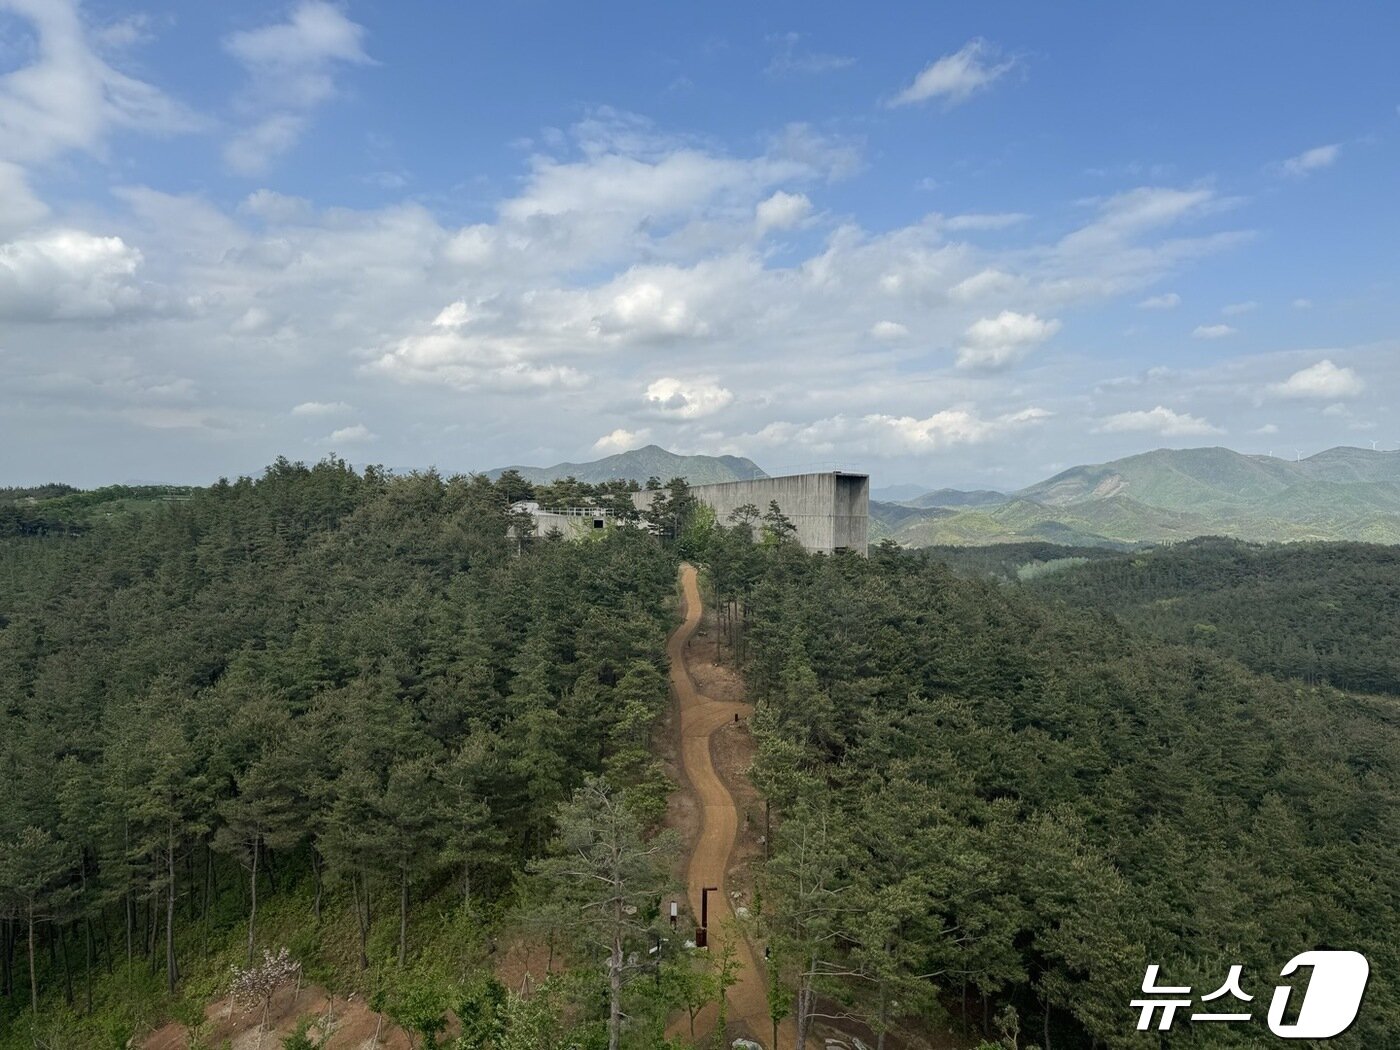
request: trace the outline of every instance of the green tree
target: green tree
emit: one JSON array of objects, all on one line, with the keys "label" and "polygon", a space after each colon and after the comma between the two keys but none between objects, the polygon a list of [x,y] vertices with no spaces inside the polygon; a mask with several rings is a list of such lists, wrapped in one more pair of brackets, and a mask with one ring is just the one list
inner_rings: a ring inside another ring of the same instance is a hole
[{"label": "green tree", "polygon": [[624,986],[637,967],[629,962],[630,948],[645,950],[646,933],[657,913],[657,903],[668,885],[667,860],[675,845],[668,834],[643,842],[638,821],[625,792],[616,790],[601,778],[589,778],[558,811],[556,834],[550,845],[550,853],[531,868],[548,887],[552,896],[568,910],[580,950],[585,960],[602,953],[607,981],[609,1050],[618,1050],[621,1041]]},{"label": "green tree", "polygon": [[16,905],[26,932],[27,956],[32,1011],[38,1012],[38,983],[36,965],[36,931],[38,923],[51,917],[70,895],[69,884],[73,867],[73,859],[68,848],[42,829],[27,826],[0,851],[0,891]]}]

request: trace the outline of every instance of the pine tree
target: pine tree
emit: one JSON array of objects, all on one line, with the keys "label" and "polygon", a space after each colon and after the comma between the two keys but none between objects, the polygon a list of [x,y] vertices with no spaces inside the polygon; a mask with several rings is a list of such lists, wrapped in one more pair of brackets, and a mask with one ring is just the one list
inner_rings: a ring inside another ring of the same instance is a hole
[{"label": "pine tree", "polygon": [[572,916],[572,926],[581,952],[587,960],[603,954],[607,982],[609,1050],[619,1050],[623,1019],[623,989],[634,966],[628,961],[631,948],[638,947],[645,953],[645,934],[657,913],[658,902],[668,885],[667,859],[675,844],[668,834],[644,842],[625,792],[618,791],[600,778],[590,778],[558,810],[558,831],[550,845],[549,855],[531,868]]}]

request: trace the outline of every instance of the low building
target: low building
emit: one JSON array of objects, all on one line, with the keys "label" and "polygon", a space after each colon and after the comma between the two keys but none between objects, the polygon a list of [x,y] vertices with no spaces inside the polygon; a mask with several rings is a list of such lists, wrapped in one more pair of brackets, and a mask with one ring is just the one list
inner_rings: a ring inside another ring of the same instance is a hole
[{"label": "low building", "polygon": [[535,535],[543,537],[554,531],[567,538],[576,538],[583,534],[606,528],[613,520],[612,512],[601,508],[591,507],[575,507],[544,509],[537,501],[520,501],[511,505],[510,514],[527,514],[533,519]]},{"label": "low building", "polygon": [[[869,475],[837,471],[833,472],[795,475],[695,486],[689,490],[696,500],[712,509],[719,524],[730,524],[730,514],[747,505],[755,506],[761,515],[774,503],[795,526],[797,540],[808,550],[827,554],[846,551],[864,555],[868,552],[869,499]],[[641,510],[647,509],[658,494],[654,489],[633,493],[634,504]]]}]

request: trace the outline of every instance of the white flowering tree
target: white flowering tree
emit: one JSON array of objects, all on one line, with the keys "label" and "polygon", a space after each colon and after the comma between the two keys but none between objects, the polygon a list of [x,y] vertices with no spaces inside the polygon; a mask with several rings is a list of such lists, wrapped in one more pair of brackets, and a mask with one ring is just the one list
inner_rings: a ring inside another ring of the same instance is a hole
[{"label": "white flowering tree", "polygon": [[262,1035],[265,1030],[272,1000],[279,988],[287,982],[300,976],[301,964],[292,959],[287,948],[283,947],[275,954],[264,948],[262,961],[245,969],[234,965],[230,967],[232,976],[230,994],[233,1001],[243,1009],[250,1010],[261,1007],[262,1013],[259,1029],[258,1048],[262,1046]]}]

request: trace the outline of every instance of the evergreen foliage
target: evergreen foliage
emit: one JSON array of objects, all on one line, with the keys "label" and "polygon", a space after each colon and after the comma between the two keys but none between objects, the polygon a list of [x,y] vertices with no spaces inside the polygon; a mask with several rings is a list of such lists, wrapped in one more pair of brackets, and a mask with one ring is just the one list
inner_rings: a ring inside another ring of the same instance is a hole
[{"label": "evergreen foliage", "polygon": [[[1231,963],[1244,963],[1248,991],[1267,1004],[1280,967],[1300,951],[1326,946],[1359,950],[1371,961],[1371,983],[1359,1018],[1335,1046],[1383,1046],[1400,1027],[1396,931],[1400,927],[1400,711],[1393,700],[1261,677],[1215,651],[1145,638],[1106,616],[1040,600],[1027,588],[958,577],[930,557],[879,547],[867,558],[808,556],[792,543],[730,545],[722,534],[712,548],[712,572],[722,600],[740,603],[744,653],[761,748],[754,776],[772,804],[775,832],[764,881],[764,917],[797,1027],[831,1003],[862,1018],[878,1036],[904,1017],[949,1018],[990,1039],[1005,1036],[992,1019],[1018,1017],[1020,1046],[1138,1046],[1131,1007],[1148,964],[1203,993],[1219,986]],[[1254,1046],[1265,1029],[1257,1007],[1255,1026],[1212,1025],[1211,1046]],[[1045,582],[1113,573],[1122,562],[1106,561],[1067,570]],[[1201,1031],[1181,1022],[1160,1045],[1195,1045]]]},{"label": "evergreen foliage", "polygon": [[[424,948],[441,940],[417,921],[419,911],[469,916],[459,948],[483,965],[473,941],[514,898],[520,874],[554,837],[556,812],[590,776],[605,772],[638,791],[655,819],[659,771],[645,750],[651,724],[666,701],[664,639],[674,619],[674,557],[642,529],[609,530],[594,543],[507,542],[507,506],[520,495],[519,480],[358,471],[335,459],[310,466],[278,459],[260,478],[221,482],[186,499],[90,522],[80,536],[13,535],[0,539],[0,998],[0,1028],[25,1044],[49,1031],[67,1048],[112,1044],[83,1019],[93,1010],[92,981],[119,980],[132,1011],[100,1020],[126,1035],[180,1003],[191,965],[198,975],[188,994],[221,994],[230,963],[247,966],[284,918],[293,898],[309,922],[291,947],[317,979],[360,987],[387,982],[386,1000],[426,1037],[436,1022],[424,1012],[473,972],[445,962],[415,986]],[[353,934],[344,962],[322,962],[347,918]],[[220,967],[210,966],[224,942],[240,945]],[[145,972],[166,994],[135,992]]]}]

